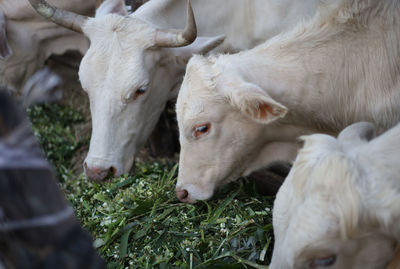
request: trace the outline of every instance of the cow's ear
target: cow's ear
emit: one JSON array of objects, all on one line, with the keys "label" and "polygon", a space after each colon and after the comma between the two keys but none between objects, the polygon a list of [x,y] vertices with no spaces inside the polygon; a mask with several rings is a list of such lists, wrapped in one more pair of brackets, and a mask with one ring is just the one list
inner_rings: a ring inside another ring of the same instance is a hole
[{"label": "cow's ear", "polygon": [[12,51],[9,45],[6,33],[6,20],[4,15],[1,9],[0,10],[0,59],[5,60],[12,55]]},{"label": "cow's ear", "polygon": [[239,85],[235,84],[232,85],[232,88],[226,89],[225,94],[228,98],[233,106],[239,110],[242,113],[253,120],[260,123],[267,124],[285,116],[288,110],[285,106],[276,101],[264,91],[259,87],[257,85],[245,82],[241,82]]},{"label": "cow's ear", "polygon": [[223,43],[225,39],[226,35],[222,35],[214,37],[197,37],[195,41],[191,44],[187,46],[183,47],[175,48],[165,48],[164,50],[167,56],[164,61],[169,61],[169,62],[173,61],[177,63],[184,64],[186,65],[190,58],[195,54],[205,55],[206,54]]},{"label": "cow's ear", "polygon": [[376,131],[375,127],[372,123],[368,122],[359,122],[349,126],[342,130],[338,137],[338,141],[342,144],[344,149],[349,148],[353,148],[356,146],[364,144],[368,142],[376,137]]},{"label": "cow's ear", "polygon": [[96,18],[104,16],[108,14],[118,14],[123,16],[128,15],[127,8],[126,10],[125,4],[123,0],[106,0],[97,8],[95,16]]}]

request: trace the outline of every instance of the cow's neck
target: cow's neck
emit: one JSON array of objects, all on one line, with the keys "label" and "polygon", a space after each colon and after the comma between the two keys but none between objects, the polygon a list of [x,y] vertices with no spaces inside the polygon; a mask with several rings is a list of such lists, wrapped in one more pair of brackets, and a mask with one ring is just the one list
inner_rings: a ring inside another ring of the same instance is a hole
[{"label": "cow's neck", "polygon": [[[400,31],[396,23],[400,23],[396,13],[400,15],[399,7],[387,9],[385,16],[370,15],[368,26],[355,31],[348,31],[351,23],[335,24],[324,23],[322,19],[315,18],[308,23],[298,25],[290,32],[280,35],[253,49],[235,55],[225,56],[226,60],[217,61],[222,63],[222,67],[231,71],[234,75],[242,77],[246,81],[256,84],[264,90],[277,101],[288,107],[289,112],[283,121],[301,124],[305,127],[313,127],[325,132],[334,134],[355,121],[370,121],[376,123],[382,129],[387,129],[399,121],[400,110],[397,104],[400,100],[400,89],[398,61],[400,57],[400,47],[399,43]],[[391,24],[387,21],[397,22]]]},{"label": "cow's neck", "polygon": [[[162,28],[178,29],[182,28],[185,24],[187,9],[187,1],[179,0],[153,0],[146,3],[136,11],[133,14],[133,16],[145,21],[157,27]],[[203,29],[204,20],[196,18],[196,24],[198,31]],[[199,1],[192,1],[192,6],[194,11],[200,12],[197,6]],[[217,19],[209,16],[209,22]]]},{"label": "cow's neck", "polygon": [[[256,0],[229,0],[229,6],[224,1],[208,0],[192,0],[191,4],[195,13],[198,33],[199,36],[215,36],[223,34],[227,36],[222,45],[213,50],[216,52],[227,52],[231,53],[251,48],[263,42],[267,39],[288,28],[298,21],[314,15],[319,0],[305,0],[301,1],[285,0],[266,0],[262,1]],[[180,29],[184,24],[186,17],[186,12],[187,0],[153,0],[148,2],[138,9],[133,15],[156,26],[162,28],[171,28]],[[279,19],[275,18],[279,13]]]}]

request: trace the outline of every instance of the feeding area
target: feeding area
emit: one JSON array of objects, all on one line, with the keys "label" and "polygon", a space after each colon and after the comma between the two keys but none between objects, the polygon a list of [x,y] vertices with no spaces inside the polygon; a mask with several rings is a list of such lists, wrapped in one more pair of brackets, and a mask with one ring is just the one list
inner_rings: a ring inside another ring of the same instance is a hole
[{"label": "feeding area", "polygon": [[400,269],[400,124],[400,0],[303,0],[267,1],[163,0],[1,0],[0,5],[0,269],[50,268],[71,269],[179,268],[348,269]]},{"label": "feeding area", "polygon": [[159,161],[136,164],[135,175],[125,175],[102,184],[93,183],[87,180],[83,174],[78,175],[73,172],[72,158],[79,148],[88,143],[88,137],[80,137],[76,130],[85,120],[79,111],[63,105],[39,105],[29,109],[29,115],[32,122],[35,135],[39,138],[48,158],[54,164],[59,176],[61,188],[65,191],[67,199],[73,206],[77,216],[84,228],[93,235],[95,247],[107,262],[108,268],[255,268],[259,268],[268,263],[271,255],[272,239],[271,208],[273,198],[258,195],[252,182],[243,181],[235,183],[218,193],[214,199],[193,205],[181,203],[174,192],[178,167],[176,162],[165,159]]}]

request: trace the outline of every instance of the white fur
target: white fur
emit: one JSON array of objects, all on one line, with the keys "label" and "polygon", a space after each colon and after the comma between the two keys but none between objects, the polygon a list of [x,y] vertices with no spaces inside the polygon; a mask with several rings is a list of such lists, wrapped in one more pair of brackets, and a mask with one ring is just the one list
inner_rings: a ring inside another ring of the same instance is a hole
[{"label": "white fur", "polygon": [[[27,0],[0,0],[0,9],[3,10],[7,22],[6,26],[7,42],[13,52],[11,56],[4,60],[0,59],[0,84],[15,90],[20,91],[25,83],[37,70],[41,68],[48,57],[53,54],[62,54],[69,50],[76,50],[82,53],[85,53],[89,45],[87,38],[79,34],[66,29],[46,20],[35,11]],[[50,0],[49,3],[65,9],[83,14],[88,14],[94,11],[95,4],[95,0],[82,1],[78,0],[67,1],[61,0]]]},{"label": "white fur", "polygon": [[99,18],[100,17],[113,13],[114,14],[118,14],[122,16],[124,16],[128,15],[127,9],[125,7],[125,1],[123,0],[105,0],[96,10],[95,17]]},{"label": "white fur", "polygon": [[[205,53],[220,44],[216,52],[233,52],[252,47],[287,28],[302,19],[315,13],[317,0],[309,0],[300,2],[292,0],[277,1],[273,0],[252,0],[248,1],[238,0],[231,0],[228,6],[224,1],[206,0],[191,0],[196,19],[199,38],[191,45],[184,48],[163,49],[154,47],[155,29],[160,28],[182,29],[185,23],[187,0],[152,0],[142,6],[130,16],[106,15],[89,20],[84,27],[84,32],[90,39],[91,45],[81,64],[79,73],[83,88],[88,92],[91,105],[93,131],[86,163],[88,168],[100,168],[107,169],[113,165],[116,169],[116,175],[129,172],[133,161],[133,157],[146,141],[157,122],[168,100],[175,99],[189,57],[197,53]],[[137,89],[144,85],[148,85],[146,93],[134,100],[130,99],[125,101],[126,97],[132,96]],[[225,35],[225,41],[221,44],[221,35]],[[218,36],[215,38],[206,38],[201,36]]]},{"label": "white fur", "polygon": [[303,137],[305,144],[299,154],[289,175],[279,191],[274,204],[273,221],[275,236],[275,245],[270,269],[308,268],[313,259],[336,255],[336,263],[328,268],[344,268],[348,269],[357,268],[376,269],[385,268],[394,253],[396,245],[400,243],[400,229],[398,225],[400,218],[400,167],[398,163],[400,155],[400,125],[396,126],[382,135],[373,139],[364,137],[365,125],[358,123],[348,127],[341,134],[350,130],[355,135],[336,138],[320,134]]},{"label": "white fur", "polygon": [[[185,189],[187,184],[197,184],[199,189],[196,193],[209,192],[208,183],[217,187],[268,164],[275,159],[292,161],[296,154],[297,136],[317,132],[335,134],[351,123],[364,120],[374,122],[380,132],[400,121],[400,71],[399,64],[400,52],[399,3],[393,0],[373,1],[338,0],[322,2],[318,12],[312,20],[300,23],[290,31],[280,34],[253,49],[236,54],[205,57],[195,56],[189,62],[177,103],[177,118],[180,131],[181,153],[177,189]],[[205,122],[211,122],[211,131],[203,137],[193,140],[192,127]],[[274,152],[268,149],[275,143],[284,143],[293,145]],[[189,194],[191,203],[199,198]],[[253,89],[258,89],[256,98]],[[270,114],[271,109],[276,115]]]}]

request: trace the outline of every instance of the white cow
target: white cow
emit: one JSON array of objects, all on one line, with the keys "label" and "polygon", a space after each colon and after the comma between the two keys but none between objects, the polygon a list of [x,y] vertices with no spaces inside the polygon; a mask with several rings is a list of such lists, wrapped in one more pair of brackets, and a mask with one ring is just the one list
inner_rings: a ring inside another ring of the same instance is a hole
[{"label": "white cow", "polygon": [[[107,0],[95,18],[79,18],[80,23],[75,23],[73,27],[82,31],[91,40],[91,45],[80,66],[80,80],[90,99],[92,119],[92,134],[89,152],[84,164],[86,172],[89,178],[100,181],[111,171],[116,176],[129,172],[134,160],[134,156],[146,141],[157,122],[168,100],[176,97],[183,76],[187,61],[193,53],[205,53],[220,44],[224,38],[198,38],[189,46],[181,48],[167,48],[187,45],[194,40],[188,40],[179,44],[159,40],[163,28],[180,28],[184,24],[186,4],[187,0],[153,0],[146,3],[131,15],[126,17],[126,12],[117,1]],[[239,0],[222,1],[210,0],[191,0],[197,20],[197,29],[200,36],[215,36],[223,34],[226,38],[217,51],[231,52],[250,48],[287,28],[302,19],[315,13],[318,0],[305,0],[301,1],[287,0],[251,0],[247,1]],[[104,11],[107,3],[114,6]],[[70,17],[65,25],[72,25]],[[118,14],[106,15],[112,10]],[[40,1],[30,0],[34,4]]]},{"label": "white cow", "polygon": [[[11,89],[19,91],[27,80],[32,76],[34,72],[41,68],[48,57],[53,54],[62,54],[69,50],[75,50],[81,53],[85,53],[89,45],[88,39],[74,32],[56,25],[43,19],[31,6],[27,0],[0,0],[0,85],[4,85]],[[94,12],[95,0],[82,1],[80,0],[52,0],[51,3],[58,5],[66,9],[87,14]]]},{"label": "white cow", "polygon": [[382,135],[375,138],[375,130],[373,124],[362,122],[351,125],[341,132],[337,139],[331,136],[320,134],[302,137],[305,144],[298,156],[289,175],[279,190],[274,204],[273,217],[275,240],[271,269],[309,269],[313,268],[382,269],[387,265],[400,242],[400,168],[399,164],[400,154],[400,125],[396,126]]},{"label": "white cow", "polygon": [[389,128],[400,120],[400,29],[400,2],[392,0],[371,1],[351,0],[324,1],[315,17],[308,22],[301,23],[289,32],[277,36],[256,48],[237,54],[205,57],[195,56],[189,62],[184,80],[177,101],[177,114],[181,147],[177,194],[180,201],[191,202],[210,198],[218,186],[246,175],[274,161],[280,160],[293,161],[298,149],[296,138],[300,135],[317,132],[322,132],[335,134],[351,123],[364,120],[376,123],[380,131]]}]

